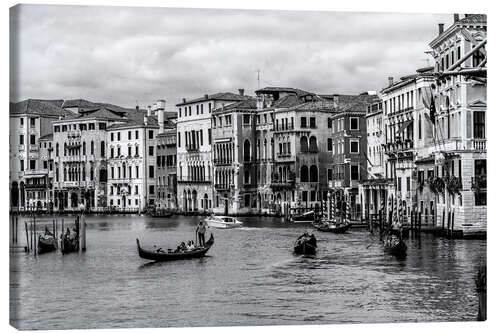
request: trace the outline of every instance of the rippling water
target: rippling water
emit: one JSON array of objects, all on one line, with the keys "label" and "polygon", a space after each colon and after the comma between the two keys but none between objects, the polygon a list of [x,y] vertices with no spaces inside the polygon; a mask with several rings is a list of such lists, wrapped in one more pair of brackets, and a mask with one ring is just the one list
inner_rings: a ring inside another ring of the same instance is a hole
[{"label": "rippling water", "polygon": [[[408,239],[408,256],[404,261],[385,254],[377,238],[362,230],[354,230],[342,235],[317,232],[318,252],[313,258],[292,255],[292,245],[297,236],[309,227],[283,224],[278,218],[244,218],[245,228],[229,230],[208,229],[214,233],[215,243],[205,258],[177,262],[151,263],[138,257],[135,242],[137,236],[145,246],[155,244],[173,248],[182,240],[194,239],[198,217],[174,217],[167,220],[136,216],[87,217],[87,253],[65,255],[50,253],[35,257],[24,253],[11,253],[11,324],[20,329],[47,329],[137,327],[358,323],[363,322],[440,321],[476,320],[477,315],[477,296],[474,285],[474,277],[479,263],[486,261],[486,240],[448,240],[424,234],[419,239]],[[44,229],[41,222],[36,228]]]}]

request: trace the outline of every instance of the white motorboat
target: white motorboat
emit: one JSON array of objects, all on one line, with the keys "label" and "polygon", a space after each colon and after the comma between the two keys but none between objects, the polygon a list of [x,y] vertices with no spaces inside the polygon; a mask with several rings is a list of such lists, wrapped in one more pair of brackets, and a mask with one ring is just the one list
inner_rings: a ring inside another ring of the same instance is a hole
[{"label": "white motorboat", "polygon": [[224,229],[233,228],[237,228],[242,227],[243,224],[244,223],[233,217],[227,216],[210,216],[205,219],[206,222],[209,227]]}]

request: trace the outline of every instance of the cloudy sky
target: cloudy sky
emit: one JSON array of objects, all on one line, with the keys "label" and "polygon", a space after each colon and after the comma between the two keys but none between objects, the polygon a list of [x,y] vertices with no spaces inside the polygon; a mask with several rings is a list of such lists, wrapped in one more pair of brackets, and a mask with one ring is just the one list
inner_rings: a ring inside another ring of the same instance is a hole
[{"label": "cloudy sky", "polygon": [[436,35],[439,21],[451,25],[452,15],[355,13],[328,12],[146,8],[22,5],[11,10],[11,102],[29,98],[63,99],[80,98],[118,104],[123,106],[148,105],[160,98],[166,99],[169,110],[184,97],[191,98],[222,91],[234,91],[243,87],[248,95],[257,89],[257,71],[260,70],[261,86],[289,86],[319,93],[358,93],[369,90],[379,90],[386,84],[388,76],[400,77],[426,65],[428,44]]}]

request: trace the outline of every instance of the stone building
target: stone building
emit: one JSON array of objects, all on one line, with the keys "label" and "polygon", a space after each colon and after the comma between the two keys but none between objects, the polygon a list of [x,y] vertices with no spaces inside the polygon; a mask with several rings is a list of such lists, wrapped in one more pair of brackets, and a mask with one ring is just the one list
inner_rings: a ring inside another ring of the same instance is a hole
[{"label": "stone building", "polygon": [[[486,115],[487,102],[486,57],[487,26],[486,15],[467,14],[462,19],[455,13],[454,22],[446,31],[442,25],[439,26],[439,35],[429,43],[435,60],[436,83],[433,93],[435,108],[435,116],[431,117],[435,143],[425,142],[418,146],[418,161],[421,167],[430,165],[424,161],[434,159],[434,178],[426,179],[429,187],[435,188],[438,183],[444,183],[444,189],[436,193],[437,225],[465,236],[482,235],[486,233],[487,210],[486,189],[486,157],[486,142],[487,138]],[[430,203],[424,201],[419,204],[424,207]]]},{"label": "stone building", "polygon": [[[11,209],[23,211],[27,209],[47,209],[51,200],[51,192],[49,178],[49,161],[44,149],[41,158],[40,138],[47,137],[52,131],[52,122],[72,114],[61,107],[63,100],[48,100],[28,99],[17,103],[10,103],[9,112],[9,171],[10,205]],[[46,144],[45,140],[42,147]]]},{"label": "stone building", "polygon": [[214,213],[235,214],[253,213],[258,211],[257,202],[257,180],[259,171],[256,165],[256,139],[255,135],[256,117],[256,100],[248,99],[213,110],[212,115],[212,130],[213,136],[212,149],[214,172],[213,184],[215,191],[215,198],[213,208]]},{"label": "stone building", "polygon": [[181,103],[177,104],[178,109],[177,126],[177,199],[179,209],[185,212],[212,211],[214,196],[212,183],[213,175],[212,152],[212,110],[240,101],[248,99],[241,88],[238,95],[230,92],[218,93],[190,100],[183,99]]},{"label": "stone building", "polygon": [[174,210],[178,208],[177,199],[177,178],[176,174],[177,168],[177,136],[176,121],[177,115],[175,112],[173,118],[168,119],[164,119],[164,117],[162,109],[154,108],[155,112],[158,117],[158,121],[159,129],[157,137],[157,154],[156,158],[157,172],[157,182],[156,207],[160,209],[167,209]]}]

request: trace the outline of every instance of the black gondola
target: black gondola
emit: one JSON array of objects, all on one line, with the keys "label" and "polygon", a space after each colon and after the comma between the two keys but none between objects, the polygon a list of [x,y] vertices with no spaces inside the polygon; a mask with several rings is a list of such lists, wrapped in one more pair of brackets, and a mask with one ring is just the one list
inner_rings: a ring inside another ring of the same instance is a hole
[{"label": "black gondola", "polygon": [[389,234],[383,240],[384,250],[388,253],[398,257],[402,257],[406,256],[407,247],[404,241],[399,237],[398,236]]},{"label": "black gondola", "polygon": [[294,215],[290,217],[290,221],[294,223],[311,223],[317,221],[317,217],[315,212],[312,210],[302,214]]},{"label": "black gondola", "polygon": [[41,254],[55,251],[57,248],[57,241],[54,236],[50,234],[45,234],[47,235],[39,235],[37,248],[38,254]]},{"label": "black gondola", "polygon": [[214,238],[212,233],[209,239],[206,243],[204,247],[189,251],[181,252],[166,252],[146,250],[141,247],[139,239],[136,239],[138,253],[141,258],[156,261],[171,261],[175,260],[186,259],[199,258],[204,256],[214,243]]},{"label": "black gondola", "polygon": [[166,210],[157,210],[150,212],[148,215],[155,218],[168,218],[172,216],[174,214],[170,211]]},{"label": "black gondola", "polygon": [[330,232],[340,234],[340,233],[344,233],[350,228],[351,224],[349,222],[343,221],[345,222],[325,221],[319,221],[321,222],[313,223],[313,226],[318,230],[324,232]]},{"label": "black gondola", "polygon": [[72,237],[68,235],[63,236],[62,241],[61,248],[61,252],[64,254],[75,252],[79,252],[79,236],[80,235],[76,234]]},{"label": "black gondola", "polygon": [[317,243],[316,245],[316,239],[314,235],[310,235],[306,233],[302,235],[295,241],[294,246],[294,253],[296,254],[309,255],[314,255],[316,252]]}]

